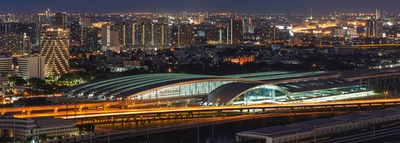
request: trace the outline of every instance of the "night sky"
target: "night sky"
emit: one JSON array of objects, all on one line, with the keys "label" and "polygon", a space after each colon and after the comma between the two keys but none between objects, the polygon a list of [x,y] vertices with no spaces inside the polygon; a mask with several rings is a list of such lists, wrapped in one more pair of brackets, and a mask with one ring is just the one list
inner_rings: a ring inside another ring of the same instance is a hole
[{"label": "night sky", "polygon": [[266,13],[306,13],[311,8],[317,13],[325,14],[337,11],[344,12],[373,12],[377,8],[383,9],[390,12],[400,12],[400,0],[0,0],[0,13],[13,12],[41,12],[48,7],[54,12],[58,11],[77,12],[160,12],[175,12],[186,11],[190,12],[199,11],[208,11],[217,12],[224,11],[243,12]]}]

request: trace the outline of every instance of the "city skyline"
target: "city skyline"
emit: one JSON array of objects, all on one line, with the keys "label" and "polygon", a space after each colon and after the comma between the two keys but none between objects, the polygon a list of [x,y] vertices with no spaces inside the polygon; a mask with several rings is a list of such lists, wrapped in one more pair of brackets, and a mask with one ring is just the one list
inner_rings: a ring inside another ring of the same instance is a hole
[{"label": "city skyline", "polygon": [[384,9],[389,12],[395,13],[400,11],[396,7],[400,2],[395,0],[385,0],[381,1],[371,0],[360,1],[352,0],[337,0],[333,1],[323,0],[318,1],[312,0],[287,0],[275,1],[253,0],[244,2],[239,0],[233,0],[229,1],[221,0],[206,0],[202,1],[188,0],[187,1],[171,0],[165,1],[161,0],[145,1],[141,0],[137,1],[129,0],[119,0],[118,3],[112,3],[106,0],[87,0],[83,1],[73,0],[67,0],[55,1],[47,0],[37,1],[21,0],[11,1],[1,0],[0,13],[4,13],[15,12],[19,13],[42,12],[44,8],[49,8],[55,11],[82,12],[88,13],[107,12],[177,12],[186,11],[190,12],[205,11],[215,12],[228,11],[236,12],[259,13],[301,13],[306,14],[309,9],[313,9],[314,12],[320,14],[325,14],[332,13],[336,11],[341,12],[372,12],[376,9]]}]

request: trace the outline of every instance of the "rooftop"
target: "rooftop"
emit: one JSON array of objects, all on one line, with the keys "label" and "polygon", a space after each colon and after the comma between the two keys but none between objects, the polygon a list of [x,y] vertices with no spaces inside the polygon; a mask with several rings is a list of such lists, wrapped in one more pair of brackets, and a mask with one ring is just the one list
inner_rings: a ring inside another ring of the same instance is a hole
[{"label": "rooftop", "polygon": [[49,117],[44,117],[42,118],[34,118],[35,122],[37,125],[37,127],[42,128],[46,128],[55,127],[71,125],[75,125],[75,122],[71,120],[66,120],[57,118]]},{"label": "rooftop", "polygon": [[361,114],[371,115],[383,117],[397,114],[400,114],[400,113],[399,111],[391,110],[370,110],[372,111],[367,111]]},{"label": "rooftop", "polygon": [[301,127],[312,128],[310,129],[322,127],[332,126],[345,123],[349,121],[340,120],[336,119],[315,119],[317,120],[313,120],[302,122],[291,124],[290,126]]},{"label": "rooftop", "polygon": [[267,72],[244,74],[221,76],[199,75],[192,74],[174,73],[164,73],[150,74],[134,75],[115,78],[91,82],[72,87],[66,88],[61,91],[76,94],[83,93],[86,95],[92,94],[95,95],[100,95],[120,97],[124,97],[132,95],[141,92],[165,86],[189,82],[193,82],[206,80],[211,81],[216,80],[239,81],[267,82],[269,83],[273,81],[284,81],[290,79],[294,80],[299,79],[323,78],[326,76],[332,74],[324,73],[318,73],[312,72],[298,73],[282,71],[275,71],[271,72]]},{"label": "rooftop", "polygon": [[298,133],[303,132],[309,131],[312,129],[305,129],[300,127],[288,126],[272,126],[274,127],[270,127],[258,129],[247,131],[240,132],[243,134],[252,134],[262,136],[267,136],[272,137],[281,136],[285,135]]},{"label": "rooftop", "polygon": [[350,114],[348,115],[337,116],[333,118],[336,119],[350,121],[354,122],[357,121],[365,120],[374,118],[374,116],[373,115],[359,114]]}]

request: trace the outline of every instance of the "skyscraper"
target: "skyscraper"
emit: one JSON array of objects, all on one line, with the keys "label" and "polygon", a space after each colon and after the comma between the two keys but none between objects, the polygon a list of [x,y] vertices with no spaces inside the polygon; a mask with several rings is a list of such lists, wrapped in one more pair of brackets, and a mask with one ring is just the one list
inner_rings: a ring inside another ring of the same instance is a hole
[{"label": "skyscraper", "polygon": [[376,17],[374,17],[378,20],[381,19],[383,15],[382,10],[383,9],[376,9]]},{"label": "skyscraper", "polygon": [[7,22],[3,23],[0,23],[0,34],[22,34],[20,35],[26,34],[30,39],[30,43],[34,44],[38,44],[39,38],[39,33],[37,24],[33,23],[29,23],[11,22]]},{"label": "skyscraper", "polygon": [[367,21],[366,22],[366,32],[365,36],[369,38],[382,38],[383,36],[383,23],[379,20],[369,20]]},{"label": "skyscraper", "polygon": [[82,31],[81,47],[86,51],[91,52],[95,51],[100,50],[98,40],[99,39],[98,36],[99,31],[98,28],[92,27],[84,27]]},{"label": "skyscraper", "polygon": [[171,26],[167,24],[162,23],[144,22],[140,24],[134,24],[134,30],[133,34],[134,40],[134,44],[135,48],[142,48],[146,49],[159,48],[163,48],[167,47],[171,45]]},{"label": "skyscraper", "polygon": [[229,23],[228,34],[228,42],[229,40],[228,44],[240,44],[243,40],[243,24],[243,20],[239,20],[231,19]]},{"label": "skyscraper", "polygon": [[83,27],[91,27],[91,20],[89,16],[85,16],[80,18],[80,22],[82,23]]},{"label": "skyscraper", "polygon": [[170,36],[171,32],[171,28],[168,24],[160,23],[155,23],[153,26],[153,32],[152,32],[154,37],[153,40],[153,46],[155,46],[157,48],[165,48],[169,46],[170,46],[171,42],[170,44],[171,37]]},{"label": "skyscraper", "polygon": [[79,21],[75,21],[71,23],[70,28],[70,39],[71,45],[80,45],[82,33],[82,26],[80,22]]},{"label": "skyscraper", "polygon": [[54,19],[54,24],[52,25],[59,27],[64,27],[66,25],[67,21],[67,13],[65,12],[58,12],[60,13],[56,13]]},{"label": "skyscraper", "polygon": [[46,21],[48,21],[44,23],[51,24],[51,12],[49,8],[48,7],[45,11]]},{"label": "skyscraper", "polygon": [[117,24],[117,28],[119,36],[119,41],[121,48],[122,51],[124,51],[132,49],[134,44],[134,27],[135,29],[134,24],[133,24],[129,22],[122,22]]},{"label": "skyscraper", "polygon": [[226,27],[221,26],[218,26],[214,27],[210,27],[206,28],[206,39],[208,44],[227,44],[227,31],[228,31]]},{"label": "skyscraper", "polygon": [[248,17],[248,20],[246,32],[249,33],[254,33],[254,29],[252,21],[252,18],[250,17]]},{"label": "skyscraper", "polygon": [[71,23],[70,31],[71,45],[74,43],[78,43],[79,44],[81,40],[82,32],[82,27],[79,21],[75,21]]},{"label": "skyscraper", "polygon": [[120,51],[119,34],[115,25],[107,24],[103,24],[101,28],[101,39],[102,49],[103,51],[108,50],[116,51]]},{"label": "skyscraper", "polygon": [[193,45],[195,42],[195,33],[193,25],[189,24],[178,24],[180,25],[175,25],[171,31],[172,31],[172,45],[179,47],[185,47]]},{"label": "skyscraper", "polygon": [[24,55],[29,53],[31,48],[32,48],[32,45],[30,41],[29,37],[26,36],[26,34],[22,34],[11,33],[7,34],[0,34],[0,52],[3,53],[8,53],[19,56]]},{"label": "skyscraper", "polygon": [[68,72],[69,70],[69,49],[68,51],[69,45],[69,37],[68,30],[61,28],[47,27],[49,28],[44,28],[42,32],[41,33],[41,54],[45,59],[45,75],[46,77],[57,76]]}]

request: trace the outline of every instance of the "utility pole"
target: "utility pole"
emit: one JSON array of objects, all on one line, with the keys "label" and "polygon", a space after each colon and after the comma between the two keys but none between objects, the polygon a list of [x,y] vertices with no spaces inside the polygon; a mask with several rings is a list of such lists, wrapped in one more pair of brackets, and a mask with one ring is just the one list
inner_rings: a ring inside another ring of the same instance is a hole
[{"label": "utility pole", "polygon": [[317,143],[316,132],[316,126],[314,124],[314,143]]},{"label": "utility pole", "polygon": [[199,138],[200,133],[199,126],[199,122],[197,125],[197,143],[200,143],[200,136]]},{"label": "utility pole", "polygon": [[373,138],[375,141],[376,137],[376,126],[374,121],[373,130]]},{"label": "utility pole", "polygon": [[16,139],[15,130],[15,118],[13,116],[13,142],[16,143]]},{"label": "utility pole", "polygon": [[214,122],[212,122],[212,142],[214,139]]}]

